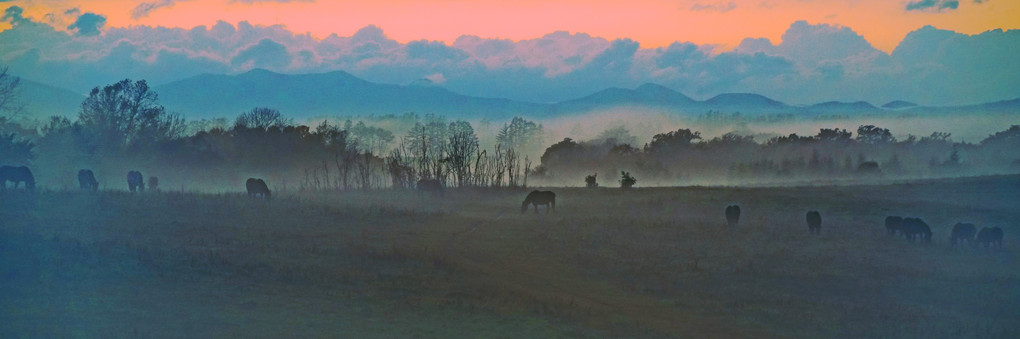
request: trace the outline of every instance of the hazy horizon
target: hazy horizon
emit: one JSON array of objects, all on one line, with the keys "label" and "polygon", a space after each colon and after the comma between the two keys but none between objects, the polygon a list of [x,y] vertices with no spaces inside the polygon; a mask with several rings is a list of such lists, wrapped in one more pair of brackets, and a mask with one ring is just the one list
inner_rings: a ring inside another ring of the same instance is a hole
[{"label": "hazy horizon", "polygon": [[[372,82],[406,85],[423,78],[463,95],[546,103],[570,100],[610,87],[633,88],[645,83],[656,83],[698,99],[725,93],[745,92],[761,94],[796,106],[827,101],[867,101],[878,105],[898,99],[933,106],[977,104],[1020,97],[1020,63],[1014,62],[1012,46],[1020,45],[1020,31],[1016,25],[989,19],[1015,12],[1017,4],[993,1],[973,2],[920,1],[900,7],[871,1],[845,8],[836,5],[832,10],[850,16],[866,9],[887,11],[880,17],[908,19],[909,27],[883,20],[869,25],[817,16],[815,5],[803,5],[804,12],[775,0],[769,9],[762,3],[689,3],[675,9],[676,18],[701,19],[783,15],[775,20],[756,19],[776,33],[765,35],[737,30],[741,38],[695,38],[702,28],[658,32],[670,42],[646,38],[639,32],[606,34],[584,22],[565,21],[563,26],[512,38],[480,34],[491,26],[466,27],[453,40],[433,40],[431,29],[420,30],[418,38],[393,38],[388,32],[391,28],[384,13],[371,12],[375,20],[352,30],[334,28],[333,33],[313,35],[295,28],[300,21],[292,17],[264,18],[267,13],[312,13],[329,5],[316,3],[236,2],[204,5],[189,1],[136,2],[135,10],[88,1],[56,5],[11,1],[6,4],[0,30],[0,63],[10,66],[12,74],[80,93],[126,78],[164,84],[201,74],[237,74],[258,68],[289,74],[317,73],[342,70]],[[168,15],[194,12],[203,6],[226,6],[224,21],[207,12],[204,24],[167,24]],[[895,44],[872,30],[885,26],[897,32]],[[981,24],[960,25],[961,19],[983,17]],[[635,3],[634,7],[647,11],[650,3]],[[606,27],[629,27],[609,20]],[[564,9],[585,7],[567,2]],[[247,19],[235,17],[242,12],[252,16]],[[883,41],[883,48],[875,48],[875,40]]]}]

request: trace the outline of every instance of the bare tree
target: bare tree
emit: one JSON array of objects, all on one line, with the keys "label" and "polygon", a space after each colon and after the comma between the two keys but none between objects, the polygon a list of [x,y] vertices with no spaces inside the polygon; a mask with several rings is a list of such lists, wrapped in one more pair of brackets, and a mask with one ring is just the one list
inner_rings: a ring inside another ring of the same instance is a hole
[{"label": "bare tree", "polygon": [[0,114],[5,112],[12,116],[16,116],[24,109],[24,104],[20,100],[20,78],[13,76],[8,73],[8,67],[6,66],[0,68]]},{"label": "bare tree", "polygon": [[497,138],[497,142],[505,148],[521,150],[535,142],[539,142],[543,132],[543,127],[531,121],[526,120],[520,117],[514,117],[511,121],[503,126],[498,133]]},{"label": "bare tree", "polygon": [[470,182],[472,158],[477,154],[478,146],[478,138],[470,124],[465,121],[457,121],[450,124],[449,128],[450,132],[448,150],[448,164],[453,175],[457,182],[457,186],[461,187]]},{"label": "bare tree", "polygon": [[272,127],[282,128],[292,123],[291,119],[284,118],[278,110],[264,107],[257,107],[239,115],[235,121],[235,128],[242,128],[267,130]]},{"label": "bare tree", "polygon": [[417,174],[415,170],[413,157],[407,149],[407,140],[403,137],[398,146],[391,150],[390,154],[386,159],[386,168],[391,178],[393,188],[399,188],[408,189],[413,188],[417,180]]}]

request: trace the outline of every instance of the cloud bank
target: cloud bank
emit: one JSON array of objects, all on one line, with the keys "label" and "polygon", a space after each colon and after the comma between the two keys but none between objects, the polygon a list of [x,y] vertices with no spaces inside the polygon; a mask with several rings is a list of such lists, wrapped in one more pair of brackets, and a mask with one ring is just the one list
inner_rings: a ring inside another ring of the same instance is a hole
[{"label": "cloud bank", "polygon": [[[630,39],[609,40],[581,33],[555,32],[533,39],[515,41],[463,35],[451,44],[424,40],[402,43],[389,39],[381,27],[367,26],[347,38],[334,34],[322,39],[290,31],[283,27],[220,22],[190,29],[141,26],[125,28],[105,27],[103,16],[91,13],[79,14],[67,32],[56,30],[52,25],[24,18],[17,6],[7,9],[2,18],[14,27],[0,34],[0,63],[10,66],[13,73],[38,81],[84,93],[93,87],[126,78],[145,79],[156,85],[204,73],[242,73],[257,67],[285,73],[312,73],[343,70],[372,82],[405,84],[425,78],[461,94],[539,102],[556,102],[584,96],[609,87],[633,88],[645,83],[657,83],[699,99],[729,92],[756,92],[791,104],[807,104],[833,100],[866,100],[879,105],[897,99],[932,105],[952,105],[1020,98],[1020,63],[1015,62],[1015,46],[1020,45],[1020,30],[995,30],[972,36],[928,27],[910,33],[891,54],[876,49],[850,27],[794,22],[778,44],[763,38],[747,38],[733,50],[721,52],[716,47],[679,41],[662,48],[644,48]],[[173,1],[154,1],[158,5]]]},{"label": "cloud bank", "polygon": [[[936,11],[949,10],[954,10],[958,8],[959,4],[959,0],[918,0],[909,2],[906,6],[906,10]],[[981,1],[974,1],[977,3],[981,3]]]}]

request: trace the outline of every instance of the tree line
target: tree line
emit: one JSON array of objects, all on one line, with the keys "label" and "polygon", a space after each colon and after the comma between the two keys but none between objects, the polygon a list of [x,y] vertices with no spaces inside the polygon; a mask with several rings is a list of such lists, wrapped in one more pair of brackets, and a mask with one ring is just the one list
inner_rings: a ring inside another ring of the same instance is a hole
[{"label": "tree line", "polygon": [[975,144],[952,141],[950,133],[937,132],[921,137],[910,135],[901,141],[895,138],[890,130],[872,125],[860,125],[856,132],[835,128],[821,128],[817,134],[808,136],[793,134],[772,137],[758,143],[753,137],[731,133],[709,139],[704,138],[700,132],[685,128],[654,135],[651,141],[638,148],[620,140],[635,140],[624,128],[609,129],[594,140],[578,141],[567,138],[550,146],[541,157],[540,165],[535,168],[535,178],[575,185],[598,186],[592,182],[595,173],[623,173],[623,179],[643,178],[648,182],[668,185],[717,182],[738,183],[789,181],[806,181],[905,177],[916,178],[956,175],[973,175],[1015,173],[1020,171],[1020,125],[1014,125]]},{"label": "tree line", "polygon": [[[525,187],[529,182],[541,184],[591,185],[596,173],[604,173],[600,178],[614,178],[616,172],[623,175],[619,182],[670,185],[715,181],[740,182],[858,178],[864,176],[909,177],[1016,172],[1020,164],[1020,126],[1013,126],[976,144],[954,142],[948,132],[897,140],[888,129],[864,124],[855,131],[821,128],[816,135],[804,136],[793,134],[760,140],[733,132],[709,139],[686,127],[655,135],[643,145],[623,127],[608,128],[593,140],[579,141],[568,138],[548,145],[543,125],[517,116],[498,127],[490,144],[484,145],[471,122],[411,113],[383,117],[398,123],[386,128],[363,121],[322,121],[311,126],[296,123],[274,108],[255,107],[230,120],[224,118],[187,121],[163,107],[147,82],[128,79],[93,89],[82,103],[75,119],[52,117],[33,126],[14,118],[21,106],[17,99],[17,82],[1,70],[0,79],[0,136],[0,163],[32,166],[44,185],[74,187],[72,174],[80,168],[96,169],[103,182],[120,182],[129,168],[160,173],[160,178],[175,178],[184,187],[230,187],[250,176],[267,178],[276,189],[337,190],[392,188],[413,188],[419,179],[436,179],[451,187]],[[541,156],[534,162],[525,150],[540,149]],[[492,122],[482,120],[485,129]]]},{"label": "tree line", "polygon": [[274,108],[256,107],[240,114],[230,123],[224,119],[200,120],[189,123],[159,104],[158,97],[144,80],[136,81],[127,79],[110,85],[94,88],[83,102],[76,118],[52,117],[33,128],[8,117],[0,118],[0,163],[30,165],[59,186],[71,186],[69,173],[80,168],[104,169],[108,181],[116,182],[125,169],[144,168],[151,172],[164,172],[163,177],[176,177],[193,187],[211,182],[234,182],[248,176],[270,177],[278,188],[327,190],[334,189],[412,188],[420,179],[438,179],[447,186],[468,187],[517,187],[525,185],[532,162],[519,151],[538,143],[542,135],[542,126],[517,116],[499,129],[495,146],[483,149],[471,123],[463,120],[449,121],[443,116],[407,114],[399,118],[414,122],[400,137],[389,130],[357,121],[333,122],[326,120],[312,126],[297,124]]}]

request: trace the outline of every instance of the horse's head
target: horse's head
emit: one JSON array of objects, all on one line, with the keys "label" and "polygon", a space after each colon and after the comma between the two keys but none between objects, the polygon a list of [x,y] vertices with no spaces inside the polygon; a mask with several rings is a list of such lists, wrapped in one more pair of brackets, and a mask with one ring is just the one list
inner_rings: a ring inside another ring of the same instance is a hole
[{"label": "horse's head", "polygon": [[527,211],[529,202],[530,202],[529,199],[525,199],[521,206],[521,213],[525,213]]}]

